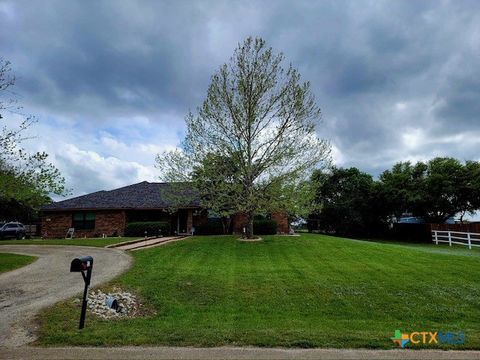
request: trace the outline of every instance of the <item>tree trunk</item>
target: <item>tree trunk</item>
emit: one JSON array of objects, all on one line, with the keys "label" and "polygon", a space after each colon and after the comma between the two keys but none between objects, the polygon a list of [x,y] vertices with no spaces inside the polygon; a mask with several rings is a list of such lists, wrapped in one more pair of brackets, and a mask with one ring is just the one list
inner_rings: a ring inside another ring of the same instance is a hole
[{"label": "tree trunk", "polygon": [[250,213],[247,213],[247,217],[246,232],[246,238],[248,239],[252,239],[254,238],[253,229],[253,219],[254,217],[252,212],[248,212]]},{"label": "tree trunk", "polygon": [[231,217],[222,217],[223,234],[229,234],[230,231]]}]

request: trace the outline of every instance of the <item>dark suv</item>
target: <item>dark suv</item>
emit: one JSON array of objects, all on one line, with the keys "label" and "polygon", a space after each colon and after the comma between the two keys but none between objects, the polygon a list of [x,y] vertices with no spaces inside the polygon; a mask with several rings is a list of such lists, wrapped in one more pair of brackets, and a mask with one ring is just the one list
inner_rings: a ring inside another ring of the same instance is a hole
[{"label": "dark suv", "polygon": [[26,237],[26,230],[23,224],[22,224],[18,222],[9,222],[4,224],[0,224],[0,239],[10,238],[23,239]]}]

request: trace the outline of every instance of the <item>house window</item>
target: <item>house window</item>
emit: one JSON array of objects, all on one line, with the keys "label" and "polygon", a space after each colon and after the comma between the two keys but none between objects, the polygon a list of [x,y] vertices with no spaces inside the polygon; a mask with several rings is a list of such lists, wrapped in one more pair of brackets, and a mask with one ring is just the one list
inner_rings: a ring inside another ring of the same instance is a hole
[{"label": "house window", "polygon": [[81,212],[77,213],[73,213],[73,228],[75,228],[75,230],[93,230],[95,227],[95,213],[91,212]]}]

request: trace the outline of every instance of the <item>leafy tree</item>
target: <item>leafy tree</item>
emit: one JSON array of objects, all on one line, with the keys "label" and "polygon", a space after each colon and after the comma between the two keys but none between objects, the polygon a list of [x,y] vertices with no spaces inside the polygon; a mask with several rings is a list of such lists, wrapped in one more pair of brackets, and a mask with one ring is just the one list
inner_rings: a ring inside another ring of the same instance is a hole
[{"label": "leafy tree", "polygon": [[[57,169],[47,161],[48,156],[45,152],[29,153],[20,145],[26,138],[26,131],[35,121],[34,117],[23,115],[16,101],[12,96],[11,88],[15,83],[15,78],[12,74],[10,62],[0,59],[0,120],[7,122],[3,126],[0,133],[0,201],[4,203],[14,202],[27,206],[37,208],[50,200],[49,194],[53,193],[59,195],[65,194],[64,180]],[[9,119],[8,115],[14,114],[22,116],[23,120],[18,127],[7,126]]]},{"label": "leafy tree", "polygon": [[343,235],[372,236],[383,234],[392,216],[398,218],[407,213],[423,218],[428,222],[444,222],[449,218],[459,214],[462,221],[464,214],[472,214],[480,208],[480,163],[473,161],[461,162],[455,159],[438,157],[426,162],[418,162],[414,164],[407,162],[401,162],[394,165],[391,170],[387,170],[381,174],[378,181],[374,181],[370,175],[362,172],[355,168],[343,169],[332,168],[329,172],[315,171],[310,182],[317,188],[315,200],[320,211],[310,214],[310,225],[315,223],[322,230]]},{"label": "leafy tree", "polygon": [[455,159],[446,157],[437,157],[425,163],[417,162],[414,166],[409,162],[403,162],[395,164],[392,169],[381,174],[380,181],[384,199],[388,204],[391,213],[398,218],[404,213],[411,213],[415,216],[422,217],[429,222],[438,222],[442,223],[449,218],[459,214],[463,217],[466,213],[472,213],[480,208],[480,166],[478,162],[469,161],[464,164]]},{"label": "leafy tree", "polygon": [[229,62],[221,67],[212,77],[205,101],[195,114],[191,113],[186,117],[187,133],[181,149],[159,155],[157,161],[164,180],[174,182],[192,181],[194,170],[203,174],[198,180],[215,178],[217,170],[211,166],[205,166],[211,153],[229,160],[234,170],[233,181],[224,183],[221,190],[209,199],[209,206],[220,208],[227,202],[229,210],[246,213],[248,220],[247,237],[253,238],[253,214],[272,211],[292,211],[300,206],[294,204],[297,196],[302,203],[308,204],[308,186],[301,186],[308,177],[312,169],[328,160],[329,144],[318,138],[315,131],[315,122],[321,116],[308,82],[301,82],[299,72],[291,66],[283,67],[284,56],[273,52],[262,39],[247,38],[235,51]]},{"label": "leafy tree", "polygon": [[26,223],[30,223],[38,219],[38,213],[36,209],[28,205],[25,205],[14,200],[7,200],[0,198],[0,222],[12,220],[16,221],[20,221]]},{"label": "leafy tree", "polygon": [[462,183],[463,185],[458,196],[459,196],[461,204],[463,204],[463,208],[460,213],[460,219],[463,223],[463,217],[467,214],[473,215],[476,211],[480,209],[480,162],[474,161],[466,161],[464,167],[465,175],[465,179]]},{"label": "leafy tree", "polygon": [[360,236],[371,235],[382,230],[385,225],[383,214],[380,213],[381,205],[375,202],[378,196],[376,185],[371,176],[353,167],[345,169],[333,167],[329,172],[316,171],[312,176],[312,181],[316,186],[316,203],[321,204],[320,211],[312,216],[318,221],[318,225],[321,230],[334,233],[341,235]]},{"label": "leafy tree", "polygon": [[236,208],[232,199],[240,199],[241,188],[238,179],[238,169],[236,163],[232,158],[220,156],[213,154],[208,154],[205,158],[202,163],[193,167],[192,176],[192,183],[199,193],[203,206],[221,217],[222,220],[223,232],[227,233],[230,226],[231,215],[235,214]]},{"label": "leafy tree", "polygon": [[464,210],[467,205],[463,203],[464,199],[461,194],[462,190],[466,185],[467,177],[463,166],[458,160],[451,158],[437,158],[430,160],[427,164],[426,175],[424,179],[425,187],[425,192],[423,200],[423,208],[424,215],[429,221],[436,222],[443,222],[449,218]]},{"label": "leafy tree", "polygon": [[409,212],[419,216],[424,213],[425,203],[425,186],[424,179],[426,175],[427,166],[420,162],[413,166],[410,162],[399,162],[393,166],[391,170],[384,171],[380,176],[380,186],[379,190],[382,194],[382,198],[387,202],[390,214],[394,216],[399,219],[404,213]]}]

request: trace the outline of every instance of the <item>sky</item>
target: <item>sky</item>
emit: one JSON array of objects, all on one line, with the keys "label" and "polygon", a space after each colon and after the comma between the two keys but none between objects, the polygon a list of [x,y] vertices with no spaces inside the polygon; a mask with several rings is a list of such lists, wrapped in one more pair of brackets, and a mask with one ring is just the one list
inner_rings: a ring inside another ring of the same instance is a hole
[{"label": "sky", "polygon": [[[440,156],[451,156],[463,160],[480,160],[480,1],[405,0],[401,1],[280,1],[186,1],[0,0],[0,57],[10,61],[17,80],[14,91],[25,112],[36,116],[38,121],[29,131],[34,138],[23,143],[28,150],[49,152],[52,163],[60,169],[73,196],[143,181],[158,181],[159,170],[154,167],[156,154],[177,147],[185,134],[185,115],[202,104],[212,74],[229,59],[237,45],[249,36],[262,37],[277,52],[283,52],[287,61],[299,70],[303,80],[309,81],[323,114],[317,126],[318,137],[330,140],[334,164],[343,167],[355,166],[375,176],[399,161],[418,161]],[[19,116],[10,115],[8,121],[11,126],[19,121]]]}]

